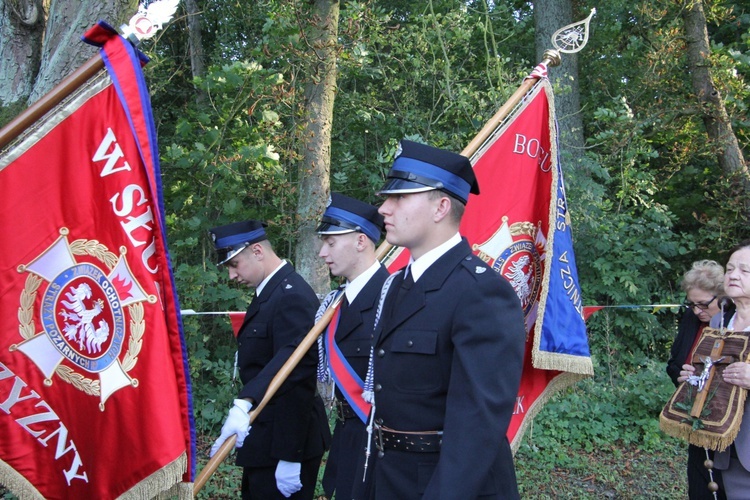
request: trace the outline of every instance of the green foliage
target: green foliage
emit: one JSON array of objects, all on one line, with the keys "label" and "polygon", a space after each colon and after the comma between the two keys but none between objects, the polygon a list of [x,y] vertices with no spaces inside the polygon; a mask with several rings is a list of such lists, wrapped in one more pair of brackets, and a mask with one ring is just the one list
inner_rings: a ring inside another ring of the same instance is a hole
[{"label": "green foliage", "polygon": [[524,439],[522,446],[533,452],[534,459],[547,461],[553,460],[560,443],[564,442],[567,449],[589,452],[601,448],[607,448],[616,443],[625,446],[636,445],[645,452],[657,451],[663,444],[665,437],[659,429],[658,418],[660,411],[671,396],[674,389],[664,371],[664,363],[652,360],[645,360],[637,370],[615,379],[609,379],[601,366],[596,366],[597,376],[583,381],[553,398],[536,417],[533,429]]},{"label": "green foliage", "polygon": [[[224,278],[225,270],[215,267],[212,241],[208,239],[208,229],[214,226],[249,218],[270,221],[268,231],[280,247],[288,243],[293,224],[285,208],[294,204],[291,175],[281,163],[273,138],[283,135],[273,96],[283,91],[284,80],[278,72],[266,70],[255,62],[236,62],[219,67],[212,67],[206,76],[194,82],[204,97],[186,105],[176,122],[169,143],[162,138],[162,170],[165,188],[165,214],[168,222],[170,246],[181,307],[202,311],[244,311],[249,290],[229,286]],[[235,348],[228,322],[222,317],[188,317],[184,321],[193,380],[196,418],[200,429],[210,430],[223,418],[227,404],[238,390],[230,382]]]},{"label": "green foliage", "polygon": [[[724,257],[726,248],[748,232],[738,181],[721,173],[698,112],[687,72],[680,5],[666,0],[611,1],[598,6],[586,52],[578,57],[586,153],[579,167],[564,170],[584,304],[618,305],[680,302],[675,283],[694,259]],[[269,230],[282,256],[292,255],[296,238],[296,165],[303,143],[299,135],[310,50],[304,36],[309,4],[284,0],[238,3],[199,0],[208,73],[198,80],[191,79],[183,18],[153,44],[149,69],[161,147],[170,248],[182,307],[198,310],[244,310],[248,290],[231,287],[213,263],[208,227],[249,217],[270,221]],[[398,141],[405,136],[460,152],[535,64],[532,2],[362,1],[340,3],[338,77],[331,150],[331,189],[375,203]],[[542,466],[555,467],[570,459],[561,441],[584,453],[642,442],[650,452],[663,443],[654,419],[670,388],[658,374],[674,332],[674,311],[611,309],[594,314],[587,324],[598,376],[553,400],[543,412],[554,424],[547,430],[535,429],[533,444],[525,450]],[[184,319],[194,385],[196,416],[201,432],[216,433],[227,404],[236,392],[231,381],[234,344],[226,318],[194,316]],[[739,3],[723,2],[708,6],[712,70],[741,143],[748,144],[750,89],[746,83],[750,18]],[[584,18],[593,5],[574,3],[574,19]],[[563,167],[572,156],[562,143]]]}]

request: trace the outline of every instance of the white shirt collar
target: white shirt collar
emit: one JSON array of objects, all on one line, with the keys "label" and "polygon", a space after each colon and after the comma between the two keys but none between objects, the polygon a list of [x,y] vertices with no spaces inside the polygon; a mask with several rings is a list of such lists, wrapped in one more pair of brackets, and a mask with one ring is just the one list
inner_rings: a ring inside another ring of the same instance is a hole
[{"label": "white shirt collar", "polygon": [[349,304],[352,304],[357,295],[380,268],[381,264],[376,260],[372,265],[358,276],[352,281],[347,283],[344,290]]},{"label": "white shirt collar", "polygon": [[256,297],[258,297],[267,283],[286,263],[286,260],[282,260],[281,264],[275,269],[257,286],[255,291]]},{"label": "white shirt collar", "polygon": [[456,233],[455,235],[440,245],[427,252],[417,260],[410,260],[411,272],[415,283],[427,269],[452,248],[461,242],[461,237],[459,233]]}]

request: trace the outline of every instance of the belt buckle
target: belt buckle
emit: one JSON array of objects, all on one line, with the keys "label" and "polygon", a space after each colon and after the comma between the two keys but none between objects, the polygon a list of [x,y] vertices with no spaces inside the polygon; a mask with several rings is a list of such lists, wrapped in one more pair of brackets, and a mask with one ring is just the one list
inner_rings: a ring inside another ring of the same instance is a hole
[{"label": "belt buckle", "polygon": [[376,431],[375,437],[375,441],[376,447],[381,453],[384,453],[384,444],[382,432],[380,425],[374,424],[373,425]]},{"label": "belt buckle", "polygon": [[336,413],[336,420],[343,423],[345,422],[345,419],[343,409],[343,405],[341,401],[335,398],[334,402]]}]

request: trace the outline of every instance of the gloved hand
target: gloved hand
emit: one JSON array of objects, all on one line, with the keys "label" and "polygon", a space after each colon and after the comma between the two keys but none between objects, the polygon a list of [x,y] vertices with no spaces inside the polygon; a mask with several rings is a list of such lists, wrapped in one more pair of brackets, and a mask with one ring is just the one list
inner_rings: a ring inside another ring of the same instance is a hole
[{"label": "gloved hand", "polygon": [[301,463],[293,463],[280,460],[275,471],[275,476],[278,490],[287,498],[302,488],[302,484],[300,478]]},{"label": "gloved hand", "polygon": [[252,407],[252,403],[243,399],[235,399],[234,404],[230,410],[226,419],[222,427],[220,436],[211,447],[210,454],[210,458],[214,455],[226,440],[233,435],[237,435],[235,447],[239,448],[243,445],[244,441],[250,430],[250,421],[249,412]]}]

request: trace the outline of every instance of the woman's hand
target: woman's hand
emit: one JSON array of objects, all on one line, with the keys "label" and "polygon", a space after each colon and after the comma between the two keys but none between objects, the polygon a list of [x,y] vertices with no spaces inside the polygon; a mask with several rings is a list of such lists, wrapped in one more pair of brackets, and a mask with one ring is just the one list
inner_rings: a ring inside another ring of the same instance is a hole
[{"label": "woman's hand", "polygon": [[723,372],[723,380],[728,383],[747,389],[750,389],[750,364],[743,362],[736,362],[729,365]]},{"label": "woman's hand", "polygon": [[686,381],[690,376],[694,375],[695,371],[695,367],[689,364],[684,364],[677,380],[679,384],[680,383]]}]

